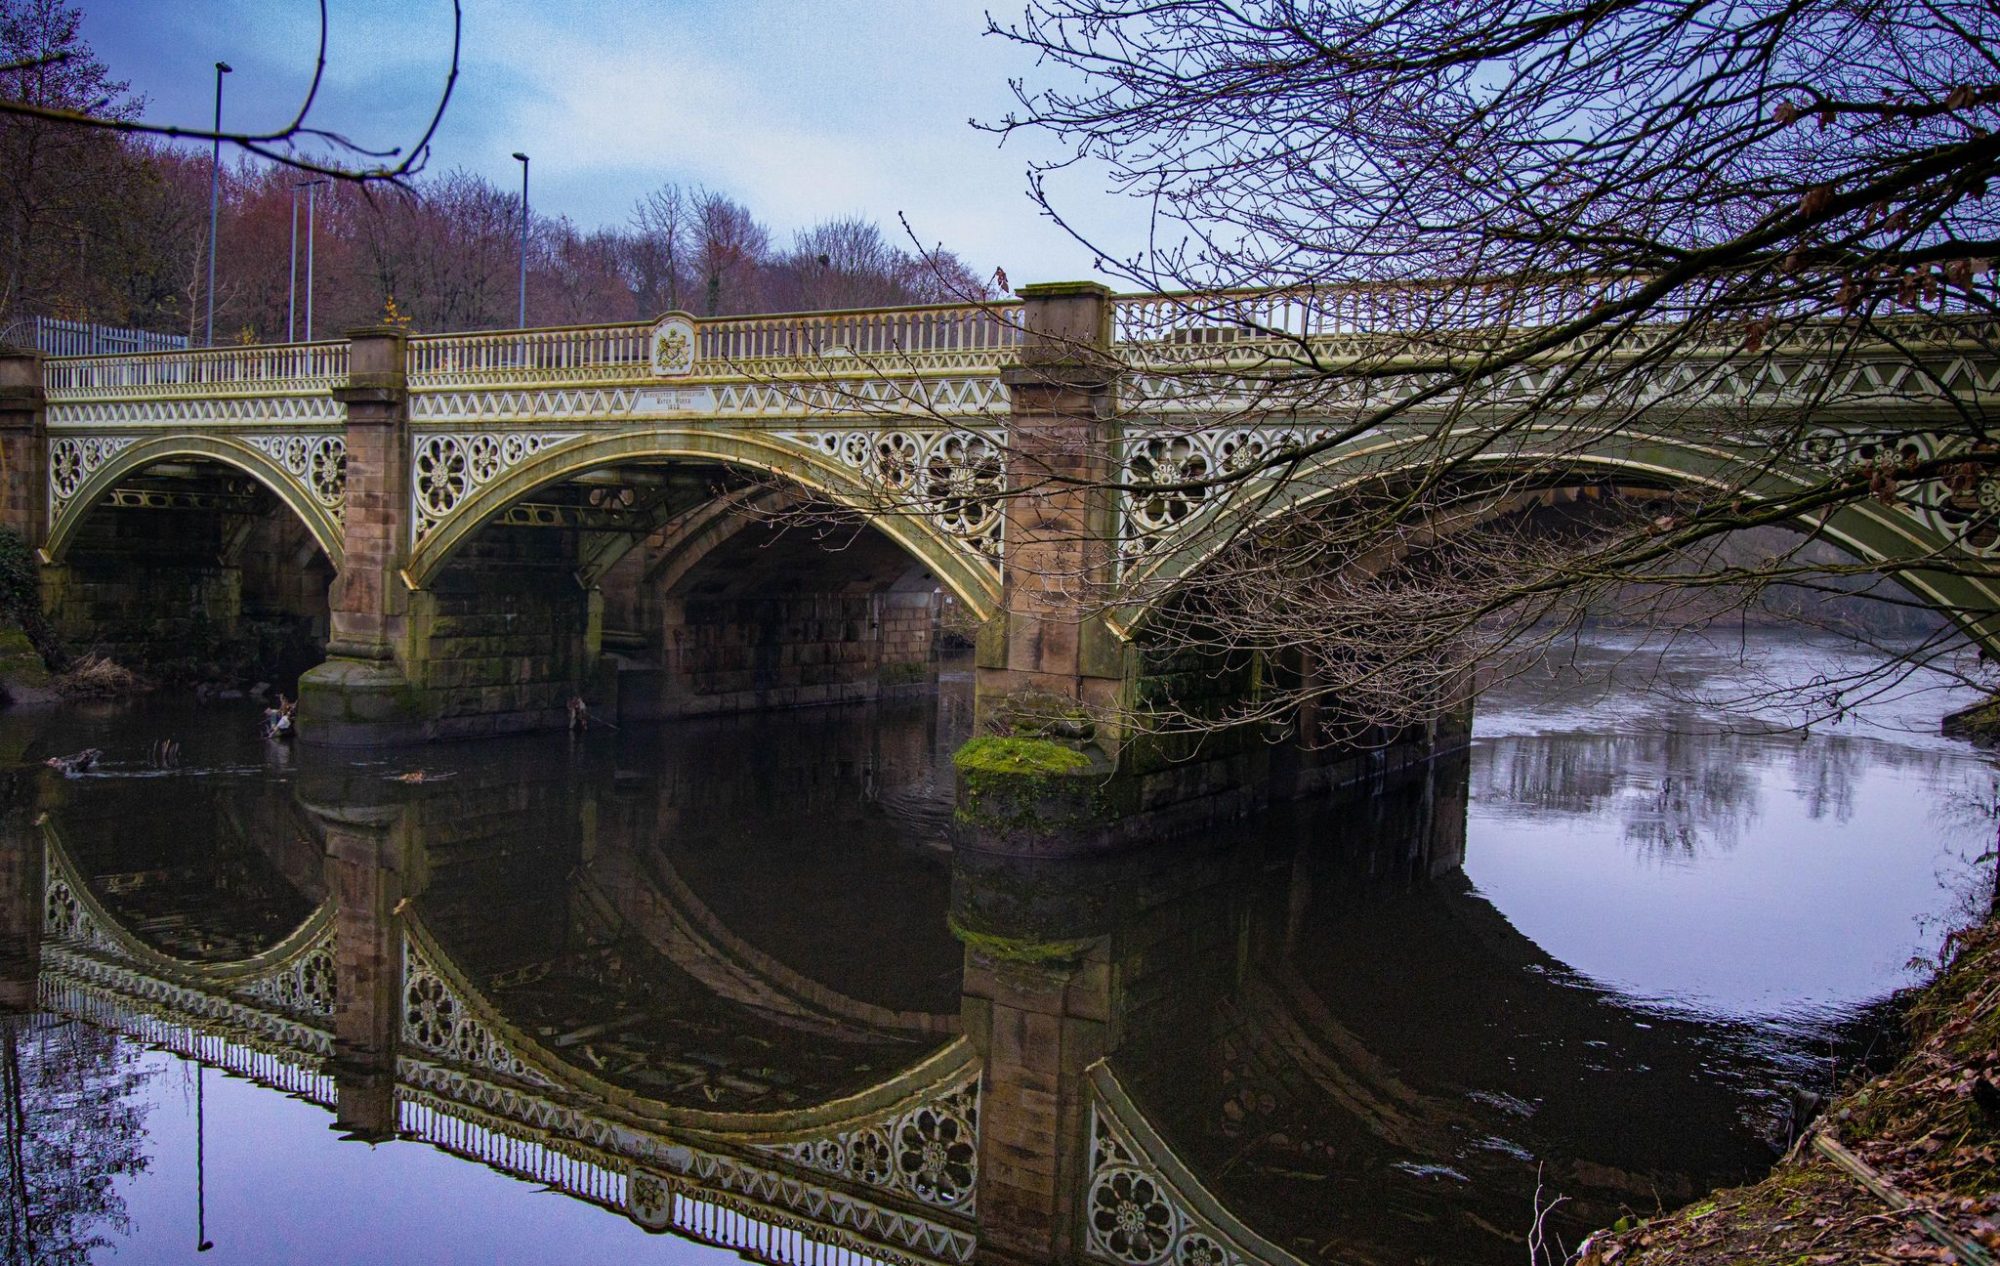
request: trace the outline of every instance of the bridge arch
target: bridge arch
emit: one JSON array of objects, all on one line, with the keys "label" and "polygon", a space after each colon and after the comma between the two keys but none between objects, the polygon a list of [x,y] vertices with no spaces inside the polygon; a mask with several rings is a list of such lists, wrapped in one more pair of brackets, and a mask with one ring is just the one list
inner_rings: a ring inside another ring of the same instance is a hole
[{"label": "bridge arch", "polygon": [[[684,461],[718,465],[786,480],[854,512],[920,562],[983,621],[1000,609],[1000,581],[995,567],[926,516],[895,506],[881,489],[872,489],[836,462],[804,444],[767,431],[656,424],[643,428],[554,443],[471,491],[413,545],[405,574],[411,587],[423,589],[439,575],[468,540],[515,502],[582,474],[633,462]],[[421,446],[424,435],[413,435],[413,446]]]},{"label": "bridge arch", "polygon": [[[58,499],[60,477],[52,479],[50,528],[43,552],[50,562],[62,562],[91,511],[124,479],[162,462],[188,458],[211,460],[250,476],[279,500],[305,527],[337,572],[343,567],[344,547],[338,466],[327,471],[325,496],[312,494],[298,473],[288,469],[282,459],[244,439],[224,434],[181,434],[138,440],[124,446],[80,477],[69,496]],[[60,435],[51,438],[53,464],[55,446],[64,440]]]},{"label": "bridge arch", "polygon": [[444,1053],[511,1076],[576,1091],[623,1109],[634,1117],[677,1131],[696,1131],[712,1139],[771,1144],[823,1135],[964,1080],[977,1058],[967,1038],[942,1032],[926,1035],[936,1039],[901,1068],[887,1070],[876,1085],[831,1099],[777,1110],[721,1110],[687,1106],[639,1093],[558,1054],[555,1048],[515,1024],[462,973],[438,938],[414,910],[403,924],[410,949],[405,1032],[420,1050]]},{"label": "bridge arch", "polygon": [[[1394,438],[1375,435],[1326,451],[1287,479],[1252,480],[1216,503],[1199,508],[1160,540],[1124,577],[1127,589],[1136,596],[1112,618],[1113,627],[1127,638],[1135,637],[1173,595],[1180,581],[1208,563],[1243,533],[1326,507],[1370,484],[1416,475],[1437,468],[1436,444],[1420,436]],[[1529,443],[1506,451],[1471,453],[1460,466],[1467,471],[1502,473],[1534,466],[1579,475],[1623,476],[1669,488],[1698,488],[1729,492],[1754,505],[1809,486],[1822,475],[1799,463],[1771,464],[1747,482],[1728,473],[1742,459],[1718,448],[1660,434],[1627,432],[1606,438],[1585,453],[1566,445]],[[1841,505],[1816,524],[1796,522],[1866,563],[1885,563],[1932,558],[1944,560],[1962,547],[1931,522],[1904,508],[1866,500]],[[1898,571],[1889,578],[1955,622],[1984,647],[2000,650],[2000,585],[1986,578],[1941,570]],[[1558,430],[1535,434],[1558,438]]]},{"label": "bridge arch", "polygon": [[[241,987],[280,976],[330,947],[336,902],[331,896],[317,903],[299,923],[274,942],[246,958],[222,961],[191,961],[164,952],[124,925],[117,913],[104,903],[73,860],[61,826],[52,816],[41,825],[47,852],[47,887],[44,910],[45,927],[80,940],[104,939],[124,958],[151,974],[173,983],[218,988]],[[330,963],[320,974],[330,973]]]}]

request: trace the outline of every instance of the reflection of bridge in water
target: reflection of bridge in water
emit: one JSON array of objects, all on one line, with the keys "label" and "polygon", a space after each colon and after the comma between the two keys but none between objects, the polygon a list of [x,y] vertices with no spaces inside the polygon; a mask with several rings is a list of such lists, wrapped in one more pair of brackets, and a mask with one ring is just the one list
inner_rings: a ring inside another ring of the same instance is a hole
[{"label": "reflection of bridge in water", "polygon": [[[136,856],[122,804],[56,807],[19,839],[13,930],[33,942],[37,1005],[319,1104],[352,1139],[414,1139],[663,1229],[774,1262],[889,1261],[960,1263],[1012,1238],[1024,1252],[1131,1260],[1134,1230],[1251,1262],[1288,1256],[1238,1223],[1186,1173],[1147,1158],[1159,1141],[1097,1053],[1086,1068],[1069,1042],[1063,1068],[1034,1066],[1048,1054],[994,1039],[1042,1019],[1019,983],[993,983],[968,1026],[957,987],[909,991],[838,961],[821,964],[867,996],[812,978],[737,936],[664,855],[632,848],[634,834],[664,828],[696,835],[733,806],[690,807],[679,779],[639,803],[599,803],[579,857],[535,849],[509,817],[542,822],[563,786],[401,788],[372,772],[314,782],[300,799],[324,869],[305,876],[266,793],[235,816],[266,828],[267,855],[212,849],[215,882],[187,882],[183,857]],[[1087,1123],[1055,1175],[997,1152],[1073,1120]],[[931,884],[929,945],[903,937],[895,950],[935,966],[962,953],[941,926],[942,884]],[[216,934],[215,890],[236,890],[235,938]],[[1032,1106],[1045,1088],[1064,1100],[1058,1123]],[[1079,965],[1029,962],[1028,976],[1040,983]],[[188,909],[162,911],[162,893],[178,890]],[[933,864],[888,886],[921,887]]]},{"label": "reflection of bridge in water", "polygon": [[[760,757],[759,779],[708,777],[735,758],[711,734],[645,772],[524,769],[492,754],[451,780],[406,787],[374,769],[302,761],[290,784],[256,781],[206,799],[214,826],[137,808],[160,794],[158,779],[45,785],[38,828],[11,814],[5,880],[10,997],[230,1071],[324,1107],[351,1138],[417,1140],[662,1229],[773,1261],[1406,1261],[1422,1253],[1503,1258],[1533,1162],[1476,1144],[1501,1134],[1550,1161],[1566,1190],[1602,1208],[1675,1185],[1687,1138],[1736,1108],[1668,1037],[1624,1034],[1599,993],[1571,984],[1455,878],[1464,834],[1465,765],[1445,761],[1341,814],[1337,848],[1324,818],[1278,819],[1249,840],[1120,858],[1044,863],[943,856],[885,843],[870,799],[894,799],[927,776],[933,739],[882,729],[855,739],[829,730]],[[1413,1034],[1427,1012],[1485,1038],[1461,1043],[1476,1066],[1562,1060],[1559,1048],[1627,1043],[1605,1058],[1681,1071],[1683,1126],[1644,1119],[1635,1141],[1597,1118],[1638,1113],[1603,1077],[1527,1122],[1503,1101],[1534,1098],[1485,1068],[1430,1067]],[[798,791],[790,822],[739,830],[771,777]],[[1416,1169],[1456,1165],[1473,1183],[1440,1197]]]}]

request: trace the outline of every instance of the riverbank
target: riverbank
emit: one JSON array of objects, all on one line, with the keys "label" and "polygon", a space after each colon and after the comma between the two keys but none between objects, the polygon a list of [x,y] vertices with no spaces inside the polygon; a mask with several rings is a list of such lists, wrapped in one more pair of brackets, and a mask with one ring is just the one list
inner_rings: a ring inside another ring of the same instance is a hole
[{"label": "riverbank", "polygon": [[1580,1255],[1582,1266],[1822,1266],[1883,1262],[1972,1262],[2000,1260],[2000,916],[1952,938],[1949,961],[1932,982],[1916,991],[1904,1014],[1904,1052],[1888,1072],[1847,1087],[1772,1173],[1756,1185],[1717,1191],[1675,1212],[1632,1226],[1601,1232],[1587,1241]]}]

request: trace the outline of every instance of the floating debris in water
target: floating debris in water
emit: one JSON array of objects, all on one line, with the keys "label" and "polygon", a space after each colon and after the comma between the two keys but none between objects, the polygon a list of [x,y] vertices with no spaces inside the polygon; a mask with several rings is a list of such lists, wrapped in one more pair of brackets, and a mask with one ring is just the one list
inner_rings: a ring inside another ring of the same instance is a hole
[{"label": "floating debris in water", "polygon": [[1462,1183],[1470,1183],[1470,1178],[1459,1170],[1443,1164],[1402,1161],[1395,1161],[1391,1167],[1421,1178],[1443,1178]]},{"label": "floating debris in water", "polygon": [[456,776],[456,771],[432,772],[422,769],[417,769],[400,774],[388,776],[389,780],[401,783],[414,785],[446,780]]},{"label": "floating debris in water", "polygon": [[102,749],[88,748],[66,756],[55,756],[47,758],[44,763],[48,767],[57,771],[67,778],[75,778],[94,768],[97,762],[102,756]]}]

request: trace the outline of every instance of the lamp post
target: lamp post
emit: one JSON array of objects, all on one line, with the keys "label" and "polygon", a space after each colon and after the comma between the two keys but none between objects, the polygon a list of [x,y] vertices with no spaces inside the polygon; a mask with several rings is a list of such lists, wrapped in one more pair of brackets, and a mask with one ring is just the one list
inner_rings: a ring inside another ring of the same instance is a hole
[{"label": "lamp post", "polygon": [[522,187],[521,244],[519,281],[518,328],[526,328],[525,313],[525,287],[526,283],[529,223],[528,181],[529,171],[529,155],[517,151],[511,156],[522,164]]},{"label": "lamp post", "polygon": [[216,260],[219,196],[219,163],[223,77],[233,69],[227,63],[219,61],[215,63],[216,75],[214,125],[211,172],[209,246],[206,293],[207,309],[205,345],[213,347]]},{"label": "lamp post", "polygon": [[295,342],[295,317],[296,313],[298,216],[297,195],[301,182],[294,182],[291,194],[290,263],[288,273],[288,303],[287,344]]},{"label": "lamp post", "polygon": [[309,180],[294,182],[292,189],[291,265],[288,305],[288,342],[294,341],[294,316],[296,311],[298,214],[297,193],[302,187],[307,193],[306,339],[309,343],[312,339],[314,222],[314,199],[317,186],[328,183],[323,177]]}]

